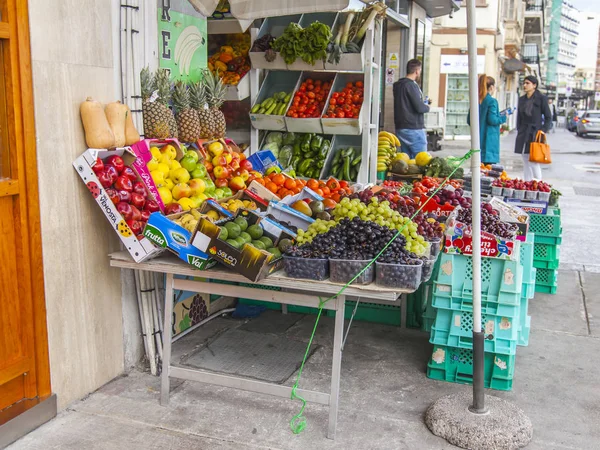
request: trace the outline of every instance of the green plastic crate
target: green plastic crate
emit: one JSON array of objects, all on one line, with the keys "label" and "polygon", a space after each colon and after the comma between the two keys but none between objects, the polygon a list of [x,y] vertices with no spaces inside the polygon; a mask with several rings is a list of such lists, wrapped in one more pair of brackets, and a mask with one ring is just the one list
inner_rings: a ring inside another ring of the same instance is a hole
[{"label": "green plastic crate", "polygon": [[537,214],[530,214],[530,221],[529,230],[534,233],[539,237],[558,237],[562,235],[561,220],[560,212],[558,214],[555,208],[550,208],[545,215]]},{"label": "green plastic crate", "polygon": [[552,294],[556,294],[557,290],[557,286],[553,286],[537,285],[536,283],[535,288],[535,292],[540,293]]},{"label": "green plastic crate", "polygon": [[[432,379],[463,384],[472,384],[473,380],[473,355],[472,350],[445,346],[435,345],[427,369],[427,376]],[[486,388],[509,391],[512,387],[515,368],[515,355],[502,355],[486,352],[484,355],[484,385]]]},{"label": "green plastic crate", "polygon": [[[493,298],[499,304],[519,305],[523,280],[523,268],[518,261],[505,260],[494,258],[481,258],[481,292],[491,302]],[[472,260],[471,256],[455,255],[443,253],[440,257],[440,267],[435,284],[434,295],[451,297],[472,298],[473,294],[473,281]]]},{"label": "green plastic crate", "polygon": [[[435,309],[442,309],[458,311],[471,312],[473,311],[473,297],[465,297],[433,294],[432,299],[432,304]],[[515,305],[498,303],[494,297],[490,298],[486,295],[482,293],[481,298],[481,309],[483,314],[511,317],[514,318],[519,317],[520,311],[520,304]]]},{"label": "green plastic crate", "polygon": [[533,269],[534,253],[534,245],[535,233],[530,232],[527,236],[526,241],[520,243],[520,249],[519,262],[523,268],[523,283],[533,283],[535,280],[535,274]]},{"label": "green plastic crate", "polygon": [[241,298],[238,300],[240,304],[255,306],[263,306],[268,309],[273,310],[277,310],[281,311],[282,309],[281,305],[280,303],[276,303],[257,300],[251,299]]},{"label": "green plastic crate", "polygon": [[[360,301],[356,313],[353,320],[397,326],[401,326],[401,307],[398,305],[387,305],[370,303]],[[354,310],[356,302],[347,300],[345,306],[345,319],[350,319]],[[330,310],[326,311],[329,316],[335,316],[335,311]]]},{"label": "green plastic crate", "polygon": [[[438,309],[436,318],[431,331],[430,342],[435,345],[472,349],[473,343],[473,314],[469,312],[443,309]],[[481,328],[485,335],[484,351],[511,355],[515,355],[518,336],[519,317],[511,317],[482,314],[481,319]]]},{"label": "green plastic crate", "polygon": [[[315,315],[317,314],[319,310],[318,308],[301,306],[293,305],[288,305],[287,309],[289,313],[310,314]],[[326,314],[328,310],[323,310],[325,311],[321,314]]]},{"label": "green plastic crate", "polygon": [[558,260],[552,261],[546,261],[534,260],[533,265],[536,269],[554,269],[554,270],[558,269],[560,264]]},{"label": "green plastic crate", "polygon": [[538,243],[542,244],[555,245],[560,245],[562,242],[562,236],[554,237],[550,236],[546,236],[536,235],[535,239],[535,243],[538,244]]},{"label": "green plastic crate", "polygon": [[552,245],[540,243],[536,243],[534,246],[534,260],[541,261],[546,261],[550,262],[557,261],[557,263],[560,258],[560,247],[557,245]]},{"label": "green plastic crate", "polygon": [[536,274],[536,285],[553,286],[557,286],[558,271],[553,269],[537,269]]}]

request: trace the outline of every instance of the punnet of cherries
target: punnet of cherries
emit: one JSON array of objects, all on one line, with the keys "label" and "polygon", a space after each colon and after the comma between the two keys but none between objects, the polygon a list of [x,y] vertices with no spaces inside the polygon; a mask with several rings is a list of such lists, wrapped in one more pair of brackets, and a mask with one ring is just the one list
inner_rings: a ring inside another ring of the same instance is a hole
[{"label": "punnet of cherries", "polygon": [[[504,222],[500,219],[498,211],[493,208],[491,204],[487,203],[481,204],[481,224],[482,230],[505,239],[514,239],[518,230],[517,225]],[[458,210],[457,219],[459,222],[470,224],[472,221],[472,208],[471,207]]]},{"label": "punnet of cherries", "polygon": [[[464,208],[470,207],[472,202],[471,198],[463,196],[464,192],[462,188],[455,189],[451,186],[448,186],[438,191],[433,197],[433,200],[441,205],[460,206]],[[430,191],[430,195],[432,195],[434,191]]]}]

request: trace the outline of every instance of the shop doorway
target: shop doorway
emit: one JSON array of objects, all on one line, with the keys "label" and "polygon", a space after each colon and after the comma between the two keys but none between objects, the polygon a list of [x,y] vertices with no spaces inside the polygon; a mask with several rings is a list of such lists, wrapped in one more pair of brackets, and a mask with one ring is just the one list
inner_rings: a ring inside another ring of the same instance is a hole
[{"label": "shop doorway", "polygon": [[56,411],[55,399],[51,394],[47,336],[38,194],[37,172],[27,0],[0,0],[0,234],[0,360],[0,448],[23,435],[55,415]]}]

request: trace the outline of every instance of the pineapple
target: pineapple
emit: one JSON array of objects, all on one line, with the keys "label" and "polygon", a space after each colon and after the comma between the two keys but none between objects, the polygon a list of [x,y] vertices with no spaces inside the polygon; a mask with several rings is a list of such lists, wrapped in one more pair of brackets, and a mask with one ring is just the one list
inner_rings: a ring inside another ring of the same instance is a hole
[{"label": "pineapple", "polygon": [[222,111],[219,109],[223,104],[227,88],[223,83],[217,72],[214,74],[205,69],[203,78],[206,91],[206,97],[209,109],[208,130],[209,138],[221,138],[225,137],[226,127],[225,117]]},{"label": "pineapple", "polygon": [[140,77],[142,100],[143,124],[145,138],[150,138],[161,139],[169,137],[169,126],[168,124],[170,111],[160,102],[155,99],[151,99],[152,95],[156,88],[156,79],[147,67],[140,72]]},{"label": "pineapple", "polygon": [[211,116],[206,99],[206,89],[203,82],[197,82],[190,85],[190,102],[192,107],[196,110],[200,126],[200,139],[211,139],[211,131],[208,126],[210,121]]},{"label": "pineapple", "polygon": [[155,84],[158,91],[158,101],[165,107],[168,112],[167,122],[169,129],[169,138],[178,138],[178,134],[177,123],[173,113],[169,107],[169,103],[171,95],[171,85],[169,79],[169,72],[165,69],[158,69],[158,70],[155,76]]},{"label": "pineapple", "polygon": [[196,142],[200,137],[200,122],[196,110],[191,107],[190,100],[190,93],[186,84],[179,80],[175,85],[173,96],[173,103],[177,112],[176,117],[179,139],[183,142],[187,143]]}]

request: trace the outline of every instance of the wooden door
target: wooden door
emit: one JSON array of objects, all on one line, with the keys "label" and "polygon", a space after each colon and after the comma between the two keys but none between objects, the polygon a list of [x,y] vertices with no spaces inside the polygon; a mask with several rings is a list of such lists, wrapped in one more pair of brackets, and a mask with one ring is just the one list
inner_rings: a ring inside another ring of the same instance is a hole
[{"label": "wooden door", "polygon": [[5,422],[14,415],[50,395],[50,385],[40,228],[31,70],[27,0],[0,0],[0,414],[0,421]]}]

